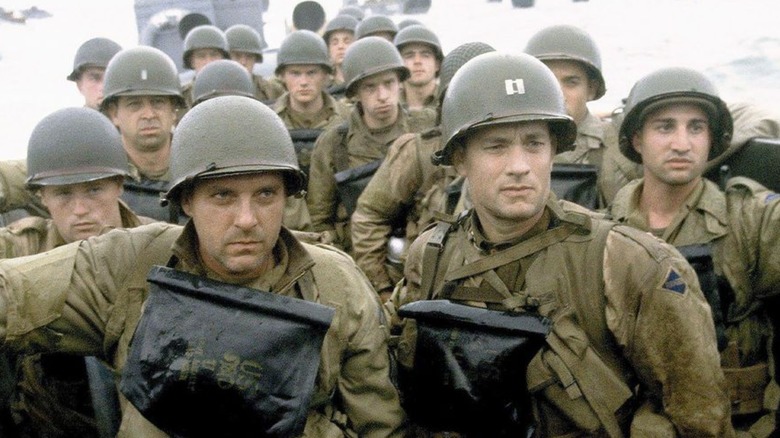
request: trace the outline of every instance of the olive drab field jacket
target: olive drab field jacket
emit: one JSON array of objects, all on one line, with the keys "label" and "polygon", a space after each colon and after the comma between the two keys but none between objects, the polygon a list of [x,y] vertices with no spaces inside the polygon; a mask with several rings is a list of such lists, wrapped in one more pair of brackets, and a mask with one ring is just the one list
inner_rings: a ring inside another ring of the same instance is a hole
[{"label": "olive drab field jacket", "polygon": [[[176,269],[202,276],[210,275],[197,256],[195,231],[190,223],[184,227],[167,224],[152,224],[130,230],[115,230],[101,236],[61,247],[33,258],[12,259],[0,262],[0,334],[6,346],[18,350],[36,349],[97,355],[106,359],[120,374],[125,363],[134,331],[141,315],[148,288],[145,275],[153,265],[163,265],[174,259]],[[329,247],[303,243],[283,228],[274,251],[279,263],[270,271],[247,286],[302,299],[300,281],[312,277],[318,303],[335,308],[334,319],[323,344],[319,370],[303,436],[310,437],[403,437],[404,414],[400,407],[396,390],[390,380],[386,330],[377,298],[366,278],[346,255]],[[118,437],[160,437],[167,436],[146,420],[126,400],[122,400],[122,420]]]},{"label": "olive drab field jacket", "polygon": [[[660,238],[677,247],[705,244],[711,247],[712,262],[718,282],[722,316],[729,345],[722,353],[722,363],[727,380],[735,414],[754,414],[763,410],[776,408],[778,393],[774,383],[770,384],[767,353],[773,332],[762,299],[780,295],[780,195],[770,191],[754,181],[741,176],[729,180],[724,194],[713,182],[703,179]],[[618,194],[611,208],[611,215],[615,220],[643,230],[648,230],[647,222],[637,208],[644,180],[637,180],[624,187]]]},{"label": "olive drab field jacket", "polygon": [[[412,301],[447,298],[468,305],[539,314],[552,320],[552,329],[541,350],[530,362],[526,379],[534,409],[535,432],[541,436],[665,436],[728,437],[734,434],[730,421],[730,408],[716,344],[713,321],[708,304],[698,286],[695,273],[674,248],[645,233],[598,218],[590,211],[550,196],[543,219],[517,243],[493,244],[483,238],[473,209],[452,224],[441,223],[422,234],[410,249],[403,282],[399,283],[389,304],[391,311]],[[399,366],[409,369],[414,365],[416,329],[415,321],[394,319],[401,331],[398,349]]]},{"label": "olive drab field jacket", "polygon": [[435,221],[436,212],[447,213],[447,196],[446,187],[457,175],[453,167],[435,166],[431,160],[431,155],[441,148],[441,131],[435,128],[420,134],[404,134],[391,146],[386,158],[359,198],[356,210],[352,217],[351,228],[354,256],[357,263],[372,282],[377,292],[393,287],[399,278],[391,278],[387,265],[387,244],[394,227],[403,227],[404,237],[409,244],[431,223]]},{"label": "olive drab field jacket", "polygon": [[332,234],[334,244],[348,252],[351,251],[349,224],[349,215],[343,203],[338,198],[335,175],[339,172],[384,159],[391,144],[404,133],[419,132],[433,127],[436,114],[432,111],[416,111],[413,116],[399,107],[399,116],[394,124],[381,130],[375,131],[370,130],[363,121],[360,108],[357,104],[350,114],[348,126],[345,130],[342,125],[328,129],[318,138],[313,151],[308,186],[307,201],[314,231]]}]

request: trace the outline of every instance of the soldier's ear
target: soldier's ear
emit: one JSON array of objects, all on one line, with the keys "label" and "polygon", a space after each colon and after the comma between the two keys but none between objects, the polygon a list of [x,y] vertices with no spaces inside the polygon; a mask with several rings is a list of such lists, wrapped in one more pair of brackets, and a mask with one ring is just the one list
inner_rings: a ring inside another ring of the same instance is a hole
[{"label": "soldier's ear", "polygon": [[642,154],[642,143],[638,131],[632,135],[631,140],[631,145],[634,150],[641,156]]},{"label": "soldier's ear", "polygon": [[452,155],[452,164],[455,169],[460,176],[465,176],[465,168],[464,164],[465,160],[465,148],[462,144],[458,144],[457,146],[453,148]]}]

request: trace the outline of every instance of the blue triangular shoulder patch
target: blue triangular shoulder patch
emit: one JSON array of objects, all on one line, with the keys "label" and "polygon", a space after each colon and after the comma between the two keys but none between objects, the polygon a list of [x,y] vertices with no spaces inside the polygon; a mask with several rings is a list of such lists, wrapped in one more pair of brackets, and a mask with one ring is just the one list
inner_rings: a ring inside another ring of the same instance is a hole
[{"label": "blue triangular shoulder patch", "polygon": [[680,275],[674,269],[670,269],[669,273],[662,287],[665,289],[676,293],[683,294],[686,292],[687,286],[685,282]]}]

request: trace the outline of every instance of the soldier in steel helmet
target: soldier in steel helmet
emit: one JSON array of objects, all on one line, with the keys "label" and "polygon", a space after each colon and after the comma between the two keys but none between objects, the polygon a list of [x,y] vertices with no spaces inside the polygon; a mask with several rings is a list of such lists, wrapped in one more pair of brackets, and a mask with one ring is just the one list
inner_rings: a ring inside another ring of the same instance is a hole
[{"label": "soldier in steel helmet", "polygon": [[[206,287],[242,301],[259,294],[292,307],[333,311],[321,344],[307,356],[289,357],[297,345],[275,346],[273,356],[291,373],[318,362],[309,384],[294,389],[311,401],[299,408],[294,406],[287,409],[304,422],[282,428],[294,436],[330,436],[401,437],[404,432],[404,415],[389,375],[387,334],[380,305],[367,279],[348,256],[328,246],[305,243],[281,225],[285,198],[301,195],[307,183],[296,162],[292,143],[283,122],[268,107],[255,100],[239,96],[221,96],[198,104],[181,121],[171,150],[172,183],[164,199],[181,205],[191,219],[183,226],[160,223],[124,230],[115,230],[95,238],[62,246],[45,254],[0,262],[0,330],[5,348],[25,350],[36,346],[43,351],[97,355],[111,364],[122,377],[122,394],[132,394],[133,376],[126,375],[126,367],[141,367],[134,345],[150,333],[138,322],[153,310],[143,302],[163,292],[145,280],[166,265],[175,276],[187,279],[189,294],[204,294]],[[275,389],[284,383],[281,376],[269,375],[271,357],[243,357],[241,350],[193,366],[170,365],[174,375],[165,383],[173,385],[197,370],[199,378],[185,385],[209,392],[192,394],[202,403],[192,407],[200,412],[223,408],[218,400],[237,406],[236,397],[259,398],[280,407],[285,400],[275,399]],[[125,400],[118,437],[179,435],[193,422],[219,436],[219,430],[237,430],[223,418],[204,418],[183,412],[184,421],[169,423],[170,418],[147,419],[138,409],[149,410],[135,398]],[[226,320],[222,327],[205,327],[202,343],[168,351],[181,361],[201,350],[201,355],[231,340],[219,335],[237,324]],[[258,405],[255,417],[231,419],[253,423],[278,420],[276,411],[265,412]],[[189,320],[159,320],[167,333]],[[178,410],[178,403],[164,400],[154,409]],[[252,328],[261,328],[268,317],[253,314]],[[304,315],[293,317],[277,314],[274,320],[299,321]],[[263,342],[263,335],[248,340],[251,346]],[[309,345],[309,339],[296,339],[296,343]],[[235,319],[247,318],[245,313],[236,313]],[[231,379],[238,372],[243,380]]]},{"label": "soldier in steel helmet", "polygon": [[111,58],[122,49],[120,45],[112,40],[98,37],[85,41],[78,49],[74,58],[72,73],[67,76],[68,80],[75,82],[78,89],[85,99],[85,106],[94,109],[98,109],[103,98],[103,81],[106,67]]},{"label": "soldier in steel helmet", "polygon": [[[438,215],[458,213],[459,188],[462,181],[451,166],[435,166],[430,159],[431,155],[441,148],[441,131],[438,126],[422,133],[408,133],[401,136],[391,145],[386,158],[360,196],[351,219],[351,228],[354,256],[357,263],[367,275],[384,302],[389,296],[395,284],[401,279],[409,245]],[[450,80],[458,68],[474,57],[494,50],[490,45],[480,42],[469,42],[454,49],[444,58],[439,92],[442,99]]]},{"label": "soldier in steel helmet", "polygon": [[421,25],[411,25],[399,31],[394,40],[394,44],[403,58],[404,63],[410,72],[409,78],[404,82],[401,97],[402,104],[409,110],[417,110],[427,106],[433,108],[437,107],[438,86],[437,81],[444,56],[438,37],[429,29]]},{"label": "soldier in steel helmet", "polygon": [[600,50],[591,36],[583,29],[570,25],[553,25],[540,30],[529,39],[524,51],[539,59],[552,70],[558,80],[565,97],[567,113],[574,119],[578,129],[575,149],[558,155],[555,161],[561,163],[577,163],[595,165],[598,170],[598,186],[601,198],[600,206],[605,208],[619,189],[628,182],[641,176],[641,168],[618,153],[616,129],[610,122],[601,120],[589,111],[587,103],[601,98],[606,93],[606,85],[602,71]]},{"label": "soldier in steel helmet", "polygon": [[563,93],[552,71],[531,55],[492,52],[475,57],[456,72],[443,99],[441,120],[443,147],[434,157],[439,164],[451,165],[468,180],[473,207],[454,220],[441,222],[421,235],[411,246],[404,274],[391,302],[401,318],[398,348],[400,390],[409,419],[427,431],[479,436],[735,436],[729,420],[730,407],[719,359],[712,316],[692,268],[673,247],[631,227],[615,224],[577,205],[556,200],[549,187],[554,154],[573,149],[577,127],[565,108]]},{"label": "soldier in steel helmet", "polygon": [[140,214],[166,221],[175,221],[172,212],[159,206],[159,193],[164,190],[170,178],[169,168],[171,143],[178,110],[184,106],[184,102],[175,65],[165,53],[152,47],[140,46],[120,51],[112,60],[106,69],[105,96],[100,108],[119,130],[130,165],[130,178],[126,181],[124,198],[133,210]]},{"label": "soldier in steel helmet", "polygon": [[[408,113],[401,106],[399,100],[400,83],[408,77],[409,73],[395,47],[387,41],[378,37],[367,37],[353,43],[347,51],[344,62],[347,97],[355,100],[355,105],[350,114],[348,122],[325,131],[317,140],[311,158],[310,179],[307,200],[315,231],[328,233],[336,244],[347,251],[351,249],[349,226],[349,219],[360,191],[381,162],[393,141],[406,132],[420,132],[434,126],[436,114],[431,110]],[[345,187],[351,187],[348,194]]]},{"label": "soldier in steel helmet", "polygon": [[325,91],[325,85],[332,71],[332,66],[329,59],[326,45],[320,36],[310,30],[299,30],[291,33],[283,41],[278,51],[276,74],[285,86],[286,93],[278,98],[272,106],[291,132],[294,142],[297,140],[295,134],[304,130],[310,131],[307,141],[296,142],[296,151],[300,165],[307,174],[310,166],[311,150],[318,134],[330,127],[344,122],[348,117],[350,108],[347,104],[337,101]]},{"label": "soldier in steel helmet", "polygon": [[263,50],[267,45],[257,30],[245,24],[236,24],[226,29],[225,34],[227,41],[230,59],[238,62],[245,67],[251,76],[255,87],[255,97],[259,100],[267,103],[272,102],[284,93],[284,88],[277,82],[267,80],[260,75],[254,73],[254,68],[255,64],[263,62]]},{"label": "soldier in steel helmet", "polygon": [[[195,78],[202,68],[215,60],[224,59],[231,59],[228,50],[228,42],[224,32],[216,26],[210,25],[201,25],[193,28],[188,32],[184,40],[183,65],[188,69],[194,70]],[[194,78],[182,86],[182,93],[187,109],[192,106],[192,89]]]},{"label": "soldier in steel helmet", "polygon": [[[128,172],[127,161],[118,132],[108,119],[96,110],[85,108],[66,108],[48,115],[37,124],[30,137],[27,153],[28,174],[27,188],[39,198],[52,218],[33,217],[23,218],[0,230],[0,257],[12,258],[42,253],[65,244],[95,236],[108,229],[135,227],[153,220],[135,215],[120,199],[123,181]],[[13,416],[21,436],[79,437],[95,437],[99,435],[83,357],[64,354],[35,354],[20,357],[17,367],[17,381],[12,401]]]},{"label": "soldier in steel helmet", "polygon": [[342,65],[346,51],[349,46],[355,39],[355,30],[359,21],[351,15],[338,15],[326,24],[324,32],[322,36],[328,48],[330,62],[333,68],[332,79],[328,85],[329,93],[335,97],[339,97],[343,96],[344,75]]},{"label": "soldier in steel helmet", "polygon": [[628,97],[620,130],[620,150],[629,159],[644,166],[644,178],[631,182],[619,191],[609,211],[615,220],[651,233],[679,249],[697,270],[702,288],[710,303],[720,336],[721,362],[728,387],[735,426],[750,431],[753,436],[769,436],[777,403],[776,391],[770,388],[770,344],[772,333],[767,306],[763,300],[777,296],[780,290],[780,195],[745,177],[729,179],[724,190],[702,176],[706,167],[728,149],[733,132],[732,116],[712,82],[700,72],[682,66],[655,70],[635,83]]}]

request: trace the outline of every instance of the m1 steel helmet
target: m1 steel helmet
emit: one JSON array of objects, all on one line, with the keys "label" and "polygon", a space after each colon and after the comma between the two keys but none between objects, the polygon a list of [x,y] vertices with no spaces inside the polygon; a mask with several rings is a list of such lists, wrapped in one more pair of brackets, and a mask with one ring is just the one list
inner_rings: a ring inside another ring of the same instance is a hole
[{"label": "m1 steel helmet", "polygon": [[356,41],[347,48],[342,66],[347,97],[351,97],[356,93],[357,85],[361,80],[373,75],[390,71],[398,71],[399,81],[404,82],[409,76],[409,70],[404,64],[399,52],[392,43],[380,37],[367,37]]},{"label": "m1 steel helmet", "polygon": [[332,34],[337,31],[344,31],[352,33],[354,35],[358,23],[357,19],[350,15],[338,15],[327,23],[322,37],[326,44],[329,43],[329,39]]},{"label": "m1 steel helmet", "polygon": [[181,92],[181,87],[176,67],[170,57],[160,50],[149,46],[140,46],[120,51],[112,58],[107,67],[104,79],[104,98],[101,104],[101,110],[106,110],[110,104],[120,96],[171,96],[179,106],[183,106],[184,102]]},{"label": "m1 steel helmet", "polygon": [[256,99],[240,96],[221,96],[207,100],[192,108],[179,123],[171,145],[170,168],[172,177],[170,189],[164,196],[163,202],[179,202],[182,189],[200,179],[226,176],[278,171],[284,173],[287,195],[303,195],[306,185],[306,175],[300,170],[291,138],[285,124],[273,110]]},{"label": "m1 steel helmet", "polygon": [[235,61],[229,60],[217,60],[205,66],[197,76],[194,81],[192,90],[193,100],[193,106],[211,98],[227,95],[236,95],[248,97],[254,97],[255,86],[248,72],[242,65]]},{"label": "m1 steel helmet", "polygon": [[228,51],[234,51],[254,54],[257,58],[258,62],[262,62],[263,56],[263,51],[268,45],[257,30],[248,25],[242,24],[236,24],[225,30],[225,35],[228,45]]},{"label": "m1 steel helmet", "polygon": [[576,136],[576,125],[571,117],[567,115],[562,92],[555,76],[541,61],[527,54],[513,54],[490,52],[475,57],[462,66],[454,75],[442,102],[441,121],[443,148],[434,154],[433,161],[440,165],[451,165],[453,152],[462,142],[463,137],[476,128],[493,125],[526,121],[542,121],[548,123],[551,134],[557,139],[557,152],[572,150]]},{"label": "m1 steel helmet", "polygon": [[117,43],[107,38],[93,38],[83,43],[78,49],[74,58],[73,67],[72,71],[66,78],[71,81],[77,81],[85,68],[90,67],[106,68],[109,62],[113,56],[122,50],[121,46]]},{"label": "m1 steel helmet", "polygon": [[709,160],[716,158],[728,149],[733,132],[733,122],[732,117],[725,103],[721,100],[714,84],[703,74],[695,70],[682,67],[670,67],[657,70],[640,79],[632,88],[627,99],[619,132],[619,144],[621,152],[632,161],[642,164],[642,156],[633,148],[632,139],[635,133],[642,128],[645,120],[651,113],[665,106],[678,103],[694,104],[699,106],[708,114],[712,138]]},{"label": "m1 steel helmet", "polygon": [[389,17],[382,15],[373,15],[360,21],[357,26],[355,32],[355,38],[360,39],[382,33],[388,33],[392,40],[398,32],[398,26]]},{"label": "m1 steel helmet", "polygon": [[227,38],[222,30],[215,26],[211,25],[201,25],[190,30],[185,39],[184,44],[183,60],[185,68],[192,69],[191,60],[192,53],[196,50],[201,49],[214,49],[218,51],[222,54],[224,59],[229,59],[228,46]]},{"label": "m1 steel helmet", "polygon": [[602,68],[600,51],[592,37],[582,29],[571,25],[555,25],[543,29],[532,36],[528,42],[524,51],[542,61],[555,60],[567,60],[580,62],[584,65],[589,76],[592,80],[596,81],[597,85],[594,100],[598,99],[605,94],[606,88],[601,69]]},{"label": "m1 steel helmet", "polygon": [[61,109],[43,118],[34,128],[29,139],[27,151],[27,163],[28,177],[26,184],[28,188],[33,189],[51,185],[66,185],[87,182],[112,177],[128,175],[128,164],[120,136],[115,126],[102,113],[90,108],[81,107]]},{"label": "m1 steel helmet", "polygon": [[425,44],[433,48],[436,58],[440,63],[443,61],[444,55],[438,38],[435,33],[428,28],[422,25],[410,25],[399,31],[394,40],[394,44],[400,52],[402,51],[404,46],[411,43]]},{"label": "m1 steel helmet", "polygon": [[282,42],[277,55],[277,66],[275,72],[278,75],[282,72],[283,68],[290,65],[321,65],[328,73],[332,73],[332,66],[329,58],[328,49],[324,41],[319,35],[312,31],[308,30],[298,30],[289,34]]}]

